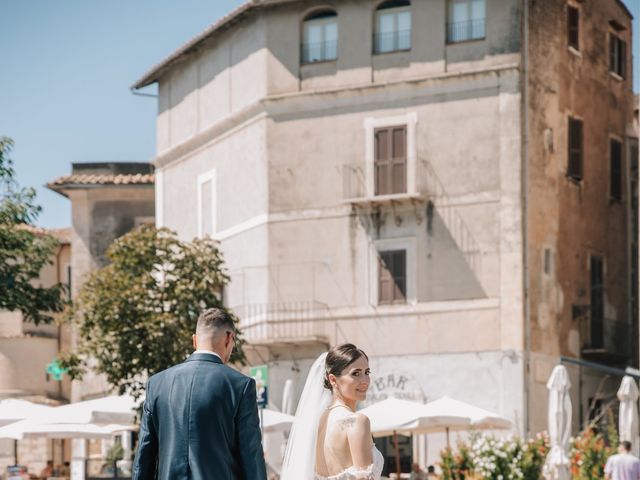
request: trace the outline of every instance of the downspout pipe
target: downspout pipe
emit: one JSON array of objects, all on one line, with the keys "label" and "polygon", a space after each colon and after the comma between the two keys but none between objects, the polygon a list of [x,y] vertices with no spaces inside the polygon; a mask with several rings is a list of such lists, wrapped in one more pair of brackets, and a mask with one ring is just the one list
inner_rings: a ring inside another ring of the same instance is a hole
[{"label": "downspout pipe", "polygon": [[524,378],[524,394],[523,417],[525,438],[530,435],[530,404],[531,352],[531,330],[530,307],[529,258],[528,221],[528,173],[529,153],[528,146],[529,120],[528,116],[529,90],[528,86],[529,80],[528,56],[529,40],[529,0],[523,0],[523,38],[521,68],[522,89],[523,95],[521,116],[522,120],[522,179],[521,184],[523,252],[523,290],[524,340],[524,356],[523,360]]}]

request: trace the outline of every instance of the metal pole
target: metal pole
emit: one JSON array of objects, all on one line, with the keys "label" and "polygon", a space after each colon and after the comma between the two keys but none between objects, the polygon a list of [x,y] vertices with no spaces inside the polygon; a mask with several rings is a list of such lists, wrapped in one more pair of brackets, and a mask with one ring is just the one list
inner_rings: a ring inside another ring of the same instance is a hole
[{"label": "metal pole", "polygon": [[446,427],[446,438],[447,446],[450,450],[450,431],[449,427]]},{"label": "metal pole", "polygon": [[18,465],[18,439],[14,440],[14,465]]},{"label": "metal pole", "polygon": [[394,438],[395,449],[396,463],[396,467],[397,479],[400,479],[401,472],[400,463],[400,454],[398,446],[398,436],[396,431],[394,430],[393,434]]}]

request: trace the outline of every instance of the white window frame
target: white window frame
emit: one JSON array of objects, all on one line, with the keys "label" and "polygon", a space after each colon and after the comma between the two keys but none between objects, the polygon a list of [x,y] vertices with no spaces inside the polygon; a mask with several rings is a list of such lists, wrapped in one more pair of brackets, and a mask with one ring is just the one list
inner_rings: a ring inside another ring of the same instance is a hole
[{"label": "white window frame", "polygon": [[216,208],[217,186],[217,173],[215,169],[209,171],[197,176],[197,215],[198,237],[202,238],[204,236],[203,227],[202,195],[202,188],[205,183],[211,182],[211,229],[211,235],[212,239],[217,232],[217,212]]},{"label": "white window frame", "polygon": [[[416,237],[398,237],[400,238],[379,239],[370,243],[369,254],[369,294],[370,304],[376,307],[383,308],[417,303],[417,241]],[[379,295],[378,286],[379,272],[379,252],[390,251],[393,250],[405,250],[406,254],[406,303],[402,304],[379,305]]]},{"label": "white window frame", "polygon": [[366,181],[365,192],[365,196],[370,198],[375,197],[375,130],[379,128],[398,126],[402,125],[406,126],[407,141],[406,147],[407,161],[407,190],[406,194],[411,195],[416,194],[417,190],[416,179],[417,148],[416,139],[416,128],[418,120],[417,112],[410,112],[404,115],[377,118],[369,117],[364,120],[365,138],[365,177]]}]

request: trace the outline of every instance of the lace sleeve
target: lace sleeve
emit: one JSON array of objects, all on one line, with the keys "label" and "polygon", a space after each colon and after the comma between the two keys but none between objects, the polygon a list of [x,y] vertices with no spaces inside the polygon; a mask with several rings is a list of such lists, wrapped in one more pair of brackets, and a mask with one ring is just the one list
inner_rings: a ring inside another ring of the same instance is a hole
[{"label": "lace sleeve", "polygon": [[377,480],[374,471],[374,464],[373,464],[364,469],[357,469],[353,467],[350,472],[350,479],[357,480]]}]

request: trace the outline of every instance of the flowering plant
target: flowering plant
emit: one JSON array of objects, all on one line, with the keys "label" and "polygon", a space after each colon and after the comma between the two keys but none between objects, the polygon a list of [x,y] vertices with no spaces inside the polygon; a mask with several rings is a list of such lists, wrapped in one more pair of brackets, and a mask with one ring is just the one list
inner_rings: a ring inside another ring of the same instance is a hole
[{"label": "flowering plant", "polygon": [[443,480],[469,480],[473,479],[482,480],[538,480],[549,448],[548,438],[544,435],[539,434],[536,438],[526,441],[514,436],[502,438],[486,435],[472,434],[468,444],[463,442],[458,444],[458,453],[454,455],[450,447],[442,451],[441,458],[441,467],[443,474]]}]

